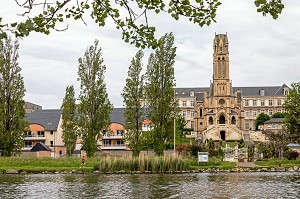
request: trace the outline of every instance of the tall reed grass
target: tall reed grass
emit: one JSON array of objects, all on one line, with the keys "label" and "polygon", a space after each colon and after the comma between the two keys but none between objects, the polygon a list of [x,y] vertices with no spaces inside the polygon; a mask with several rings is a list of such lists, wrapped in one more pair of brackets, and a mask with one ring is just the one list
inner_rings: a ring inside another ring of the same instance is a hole
[{"label": "tall reed grass", "polygon": [[145,156],[137,158],[134,158],[130,156],[124,156],[122,157],[108,157],[100,159],[94,166],[94,170],[97,170],[103,173],[116,173],[120,172],[129,173],[133,172],[150,173],[160,173],[175,172],[190,171],[190,167],[192,163],[191,160],[180,157],[167,156],[163,157],[151,156],[152,157]]}]

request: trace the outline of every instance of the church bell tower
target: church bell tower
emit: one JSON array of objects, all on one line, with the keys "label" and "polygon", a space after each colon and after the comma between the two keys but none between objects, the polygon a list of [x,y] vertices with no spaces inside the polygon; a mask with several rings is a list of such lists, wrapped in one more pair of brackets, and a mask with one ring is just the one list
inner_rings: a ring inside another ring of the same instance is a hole
[{"label": "church bell tower", "polygon": [[217,34],[219,35],[215,35],[214,44],[213,65],[213,81],[214,89],[213,87],[214,92],[214,96],[230,96],[231,92],[231,83],[229,77],[229,58],[228,41],[227,34]]}]

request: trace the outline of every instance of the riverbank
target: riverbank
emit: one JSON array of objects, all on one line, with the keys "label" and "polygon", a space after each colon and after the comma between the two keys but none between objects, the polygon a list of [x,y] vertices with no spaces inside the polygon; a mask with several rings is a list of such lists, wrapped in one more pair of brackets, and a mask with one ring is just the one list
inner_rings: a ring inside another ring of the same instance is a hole
[{"label": "riverbank", "polygon": [[226,162],[211,158],[211,161],[207,163],[198,164],[196,160],[197,159],[177,157],[156,157],[142,158],[120,157],[116,158],[112,157],[100,158],[88,158],[84,167],[80,167],[81,162],[80,158],[60,158],[56,159],[50,158],[36,158],[30,157],[26,158],[16,157],[0,157],[0,173],[10,174],[27,173],[72,173],[76,174],[87,173],[174,173],[197,172],[207,172],[211,173],[216,172],[280,172],[286,171],[291,172],[300,172],[300,160],[276,160],[256,161],[255,164],[238,164],[234,162]]}]

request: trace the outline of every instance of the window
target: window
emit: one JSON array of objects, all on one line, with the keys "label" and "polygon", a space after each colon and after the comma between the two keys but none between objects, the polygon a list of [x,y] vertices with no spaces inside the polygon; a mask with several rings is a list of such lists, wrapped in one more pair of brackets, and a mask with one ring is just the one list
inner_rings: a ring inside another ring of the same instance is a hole
[{"label": "window", "polygon": [[272,116],[273,114],[273,110],[269,110],[269,115]]},{"label": "window", "polygon": [[209,117],[209,125],[213,125],[213,118],[211,117]]},{"label": "window", "polygon": [[53,147],[54,143],[53,141],[50,141],[50,147]]},{"label": "window", "polygon": [[186,101],[183,101],[182,104],[183,107],[186,107]]},{"label": "window", "polygon": [[277,112],[281,113],[281,109],[278,109]]},{"label": "window", "polygon": [[108,140],[104,140],[103,142],[104,146],[110,146],[110,141]]},{"label": "window", "polygon": [[194,111],[191,111],[190,114],[191,118],[195,117],[194,116]]},{"label": "window", "polygon": [[262,88],[259,92],[260,96],[264,96],[265,94],[264,88],[263,90]]},{"label": "window", "polygon": [[117,136],[124,136],[124,130],[117,130]]},{"label": "window", "polygon": [[244,102],[244,106],[249,106],[249,104],[248,100],[245,100]]},{"label": "window", "polygon": [[245,129],[249,129],[249,123],[246,122],[245,125]]},{"label": "window", "polygon": [[186,111],[183,111],[182,114],[183,117],[186,117]]},{"label": "window", "polygon": [[261,102],[261,106],[265,106],[265,101],[263,99]]},{"label": "window", "polygon": [[249,117],[249,111],[245,111],[245,117]]},{"label": "window", "polygon": [[269,100],[269,106],[273,106],[273,100]]},{"label": "window", "polygon": [[281,99],[278,99],[277,102],[277,106],[281,106]]},{"label": "window", "polygon": [[193,107],[194,107],[194,101],[190,101],[190,106]]},{"label": "window", "polygon": [[284,95],[287,96],[288,94],[288,89],[284,89]]},{"label": "window", "polygon": [[193,97],[194,95],[194,91],[190,91],[190,96]]},{"label": "window", "polygon": [[123,141],[121,140],[117,140],[117,145],[122,145],[123,143]]},{"label": "window", "polygon": [[201,107],[200,112],[200,117],[203,117],[203,109]]},{"label": "window", "polygon": [[191,121],[191,128],[194,129],[194,121]]},{"label": "window", "polygon": [[278,124],[278,129],[282,129],[282,125],[280,124]]},{"label": "window", "polygon": [[45,136],[44,131],[37,131],[38,137],[44,137]]},{"label": "window", "polygon": [[267,129],[270,129],[271,127],[271,125],[267,125]]},{"label": "window", "polygon": [[272,124],[272,129],[275,129],[276,127],[276,125],[274,124]]},{"label": "window", "polygon": [[53,135],[53,131],[50,131],[50,134]]},{"label": "window", "polygon": [[258,111],[254,110],[251,112],[253,113],[253,117],[256,117],[257,116],[257,112]]},{"label": "window", "polygon": [[258,116],[261,112],[261,110],[258,110],[257,112]]},{"label": "window", "polygon": [[255,100],[253,100],[253,106],[257,106],[257,101]]},{"label": "window", "polygon": [[30,141],[25,141],[25,146],[23,147],[27,148],[31,148],[32,146],[32,142]]},{"label": "window", "polygon": [[30,130],[27,134],[27,137],[34,137],[34,135]]},{"label": "window", "polygon": [[261,113],[264,113],[264,110],[261,110]]}]

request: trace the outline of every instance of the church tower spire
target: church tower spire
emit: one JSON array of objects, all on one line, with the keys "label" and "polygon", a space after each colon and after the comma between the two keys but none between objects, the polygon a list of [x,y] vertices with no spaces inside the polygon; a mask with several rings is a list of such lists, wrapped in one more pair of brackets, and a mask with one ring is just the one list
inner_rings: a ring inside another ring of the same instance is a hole
[{"label": "church tower spire", "polygon": [[231,93],[231,84],[229,76],[229,58],[228,41],[227,34],[216,34],[214,40],[214,45],[213,66],[213,83],[214,95],[217,96],[229,96]]},{"label": "church tower spire", "polygon": [[214,61],[213,66],[214,64],[214,69],[213,73],[214,77],[213,79],[229,79],[229,60],[228,41],[227,34],[217,34],[219,35],[215,35],[214,44]]}]

